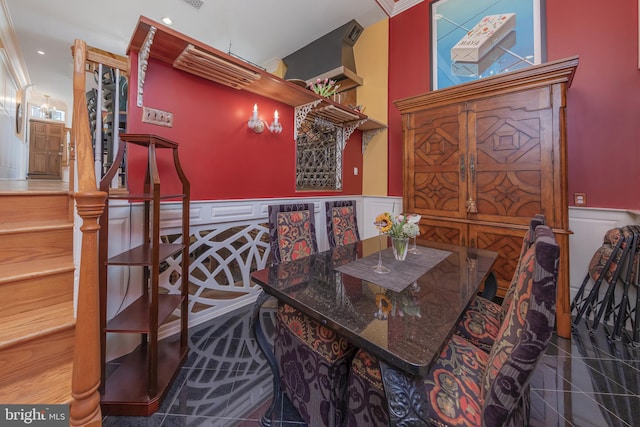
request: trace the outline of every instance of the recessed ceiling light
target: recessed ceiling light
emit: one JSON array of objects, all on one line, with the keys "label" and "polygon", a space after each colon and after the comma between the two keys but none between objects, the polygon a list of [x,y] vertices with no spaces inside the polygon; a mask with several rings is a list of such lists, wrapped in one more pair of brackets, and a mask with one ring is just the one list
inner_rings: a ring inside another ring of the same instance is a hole
[{"label": "recessed ceiling light", "polygon": [[40,50],[39,50],[36,52],[40,55],[44,55],[45,53],[44,51]]},{"label": "recessed ceiling light", "polygon": [[168,25],[172,25],[173,23],[172,19],[169,17],[164,17],[161,19],[164,24]]}]

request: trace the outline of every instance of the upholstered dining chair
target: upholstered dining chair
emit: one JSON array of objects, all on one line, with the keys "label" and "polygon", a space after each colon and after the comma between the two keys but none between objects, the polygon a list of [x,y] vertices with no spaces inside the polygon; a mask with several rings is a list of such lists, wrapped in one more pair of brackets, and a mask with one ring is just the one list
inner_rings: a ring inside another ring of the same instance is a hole
[{"label": "upholstered dining chair", "polygon": [[[515,273],[501,305],[480,296],[476,296],[470,303],[457,327],[456,334],[468,340],[475,345],[488,352],[493,345],[501,325],[511,302],[517,278]],[[545,216],[541,214],[537,214],[531,219],[529,228],[524,235],[518,263],[515,271],[517,271],[520,263],[524,254],[533,242],[534,231],[537,226],[545,224],[546,220]]]},{"label": "upholstered dining chair", "polygon": [[[342,425],[345,415],[348,368],[355,349],[351,344],[331,330],[287,304],[279,303],[276,319],[276,334],[274,342],[274,351],[279,369],[282,389],[309,427],[322,426]],[[296,260],[317,252],[317,245],[313,204],[286,204],[269,206],[270,245],[273,263]]]},{"label": "upholstered dining chair", "polygon": [[354,200],[325,201],[326,224],[328,241],[331,248],[338,246],[342,246],[354,243],[361,239],[358,230],[356,215],[356,204]]},{"label": "upholstered dining chair", "polygon": [[[550,227],[542,225],[535,229],[533,243],[524,254],[518,267],[512,299],[493,346],[489,354],[457,335],[453,335],[445,344],[439,357],[424,377],[403,376],[388,389],[384,387],[378,361],[374,356],[361,349],[357,352],[352,363],[349,380],[348,427],[367,425],[371,427],[388,425],[390,418],[401,418],[408,404],[414,415],[425,425],[445,426],[454,425],[493,427],[504,426],[527,426],[529,418],[529,383],[532,373],[545,353],[554,330],[556,307],[557,269],[560,251]],[[409,394],[405,384],[414,385],[421,392]],[[390,415],[388,407],[396,409]],[[400,411],[398,404],[406,404]]]}]

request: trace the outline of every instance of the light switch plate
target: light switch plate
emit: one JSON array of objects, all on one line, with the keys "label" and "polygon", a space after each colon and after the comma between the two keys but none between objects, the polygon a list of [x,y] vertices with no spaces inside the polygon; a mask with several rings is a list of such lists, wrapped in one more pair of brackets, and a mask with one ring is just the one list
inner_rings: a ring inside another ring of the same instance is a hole
[{"label": "light switch plate", "polygon": [[162,126],[169,127],[173,127],[173,113],[169,112],[144,106],[143,107],[142,122]]}]

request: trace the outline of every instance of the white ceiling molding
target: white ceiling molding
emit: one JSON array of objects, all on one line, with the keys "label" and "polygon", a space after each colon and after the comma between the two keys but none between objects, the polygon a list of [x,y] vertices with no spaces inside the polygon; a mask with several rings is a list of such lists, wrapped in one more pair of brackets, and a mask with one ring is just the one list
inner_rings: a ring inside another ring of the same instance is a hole
[{"label": "white ceiling molding", "polygon": [[401,0],[397,1],[389,0],[375,0],[390,18],[420,3],[425,0]]},{"label": "white ceiling molding", "polygon": [[11,73],[19,89],[22,90],[30,84],[30,80],[25,62],[17,38],[16,34],[5,0],[0,0],[0,45],[3,47],[8,60],[7,68]]}]

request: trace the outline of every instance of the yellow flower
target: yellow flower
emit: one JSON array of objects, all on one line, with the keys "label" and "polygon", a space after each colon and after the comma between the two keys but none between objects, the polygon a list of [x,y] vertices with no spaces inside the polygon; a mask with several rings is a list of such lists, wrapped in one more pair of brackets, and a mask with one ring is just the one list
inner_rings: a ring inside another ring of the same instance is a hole
[{"label": "yellow flower", "polygon": [[378,215],[375,220],[376,225],[379,227],[379,232],[382,233],[386,233],[390,230],[392,226],[392,222],[390,214],[385,212]]}]

